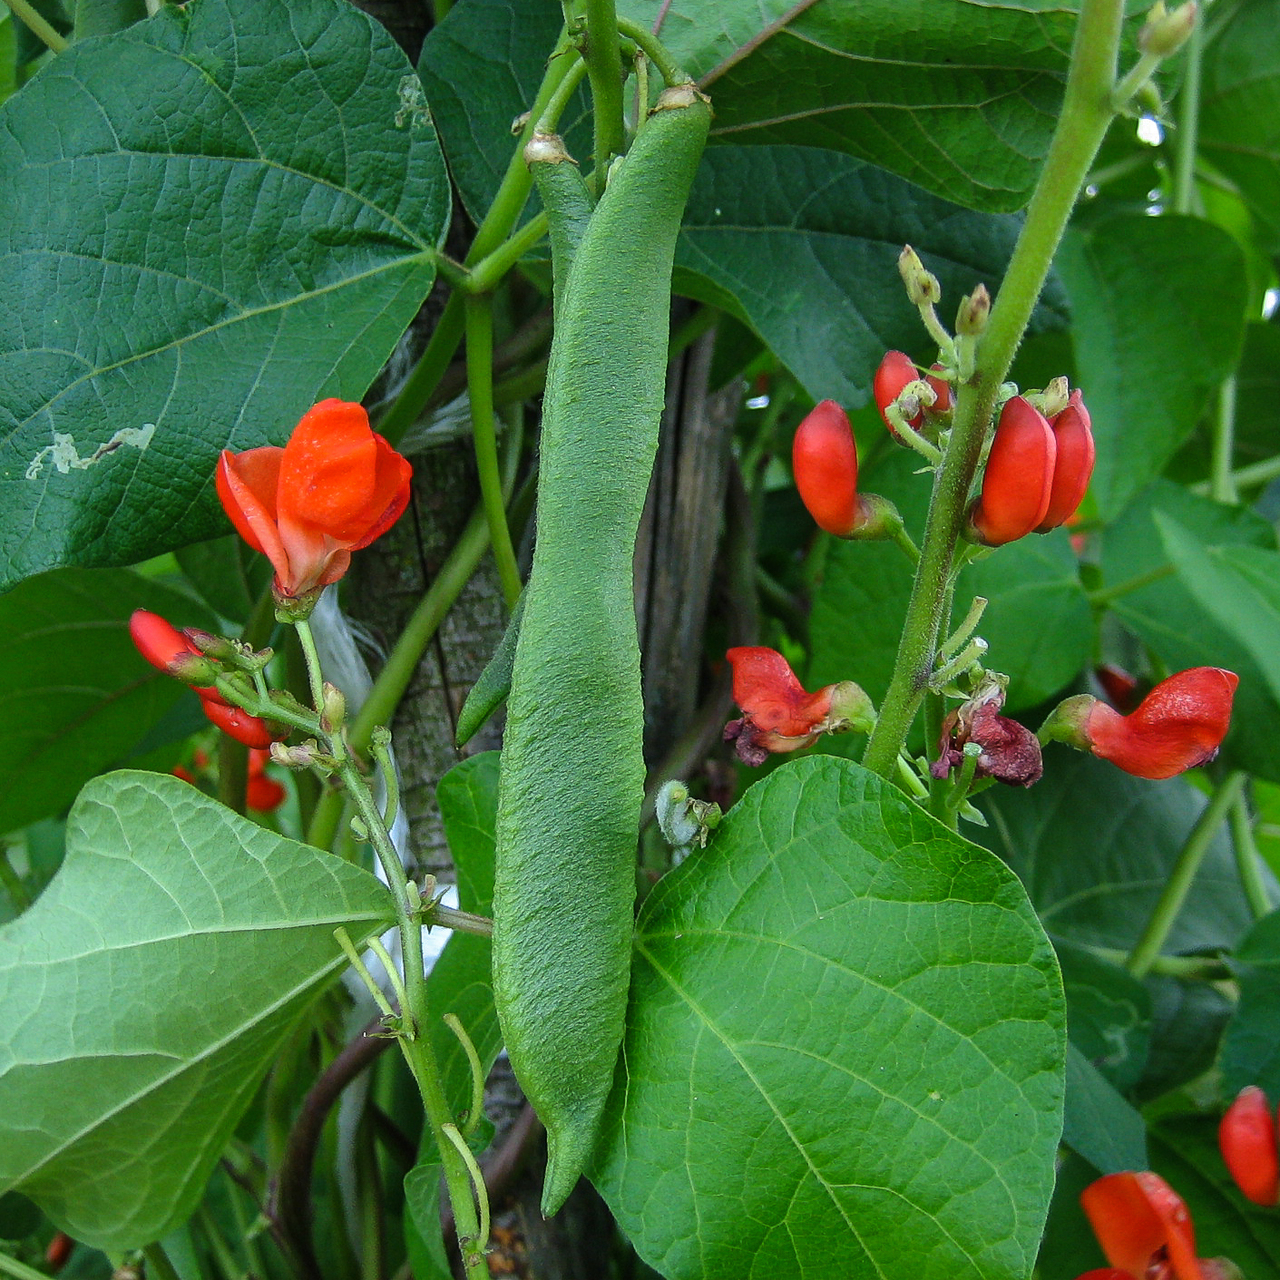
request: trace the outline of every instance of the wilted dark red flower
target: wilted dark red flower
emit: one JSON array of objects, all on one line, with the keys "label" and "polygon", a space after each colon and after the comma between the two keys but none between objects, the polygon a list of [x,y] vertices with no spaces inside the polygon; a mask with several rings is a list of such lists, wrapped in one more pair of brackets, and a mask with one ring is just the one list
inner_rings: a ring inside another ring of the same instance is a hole
[{"label": "wilted dark red flower", "polygon": [[733,742],[740,760],[755,767],[763,763],[770,752],[790,752],[812,744],[823,732],[869,731],[874,723],[874,711],[865,693],[854,682],[840,682],[811,693],[806,692],[783,655],[764,646],[730,648],[726,655],[734,670],[734,697],[744,716],[725,725],[724,740]]},{"label": "wilted dark red flower", "polygon": [[1005,695],[1002,685],[992,680],[983,683],[971,698],[947,716],[943,723],[938,758],[930,768],[934,777],[946,778],[952,769],[963,764],[965,744],[976,743],[981,749],[974,777],[993,777],[1005,784],[1029,787],[1041,778],[1043,770],[1041,749],[1035,734],[1018,722],[1000,714]]}]

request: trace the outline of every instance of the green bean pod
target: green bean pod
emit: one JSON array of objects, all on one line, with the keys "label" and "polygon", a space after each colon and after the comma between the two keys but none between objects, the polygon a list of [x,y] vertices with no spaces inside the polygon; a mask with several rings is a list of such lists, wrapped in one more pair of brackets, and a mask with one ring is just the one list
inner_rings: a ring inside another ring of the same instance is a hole
[{"label": "green bean pod", "polygon": [[565,148],[561,138],[554,134],[535,133],[523,152],[548,217],[548,231],[551,244],[553,269],[553,312],[558,323],[561,317],[565,282],[594,210],[594,202],[578,167]]},{"label": "green bean pod", "polygon": [[508,697],[525,598],[523,591],[513,611],[507,627],[495,652],[471,688],[458,715],[455,738],[456,745],[461,748],[479,731],[497,709]]},{"label": "green bean pod", "polygon": [[544,398],[536,545],[513,671],[500,775],[493,951],[495,998],[512,1066],[548,1132],[549,1151],[542,1206],[548,1215],[562,1204],[590,1157],[610,1088],[625,1021],[635,889],[635,857],[644,779],[640,666],[633,596],[633,549],[653,463],[664,396],[671,272],[676,236],[711,118],[708,103],[690,84],[665,91],[592,213],[564,283]]}]

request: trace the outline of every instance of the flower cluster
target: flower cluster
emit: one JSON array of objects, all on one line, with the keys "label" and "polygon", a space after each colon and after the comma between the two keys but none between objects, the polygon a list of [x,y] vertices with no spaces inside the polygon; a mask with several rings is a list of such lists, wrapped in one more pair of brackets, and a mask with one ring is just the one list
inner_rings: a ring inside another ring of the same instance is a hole
[{"label": "flower cluster", "polygon": [[221,503],[239,533],[253,549],[267,556],[275,570],[274,588],[278,602],[305,616],[319,591],[345,575],[353,551],[363,548],[387,531],[407,508],[411,465],[369,426],[367,414],[359,404],[330,399],[318,403],[302,417],[285,447],[265,446],[237,454],[224,450],[219,461],[216,482]]}]

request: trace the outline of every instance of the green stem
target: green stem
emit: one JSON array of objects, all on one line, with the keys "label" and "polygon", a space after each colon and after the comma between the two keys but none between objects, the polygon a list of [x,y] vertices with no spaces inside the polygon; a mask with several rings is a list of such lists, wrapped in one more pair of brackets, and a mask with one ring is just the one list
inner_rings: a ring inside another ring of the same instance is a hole
[{"label": "green stem", "polygon": [[658,37],[646,27],[626,17],[617,17],[617,29],[621,34],[634,42],[655,66],[668,87],[689,83],[693,80],[678,66]]},{"label": "green stem", "polygon": [[309,620],[299,619],[294,623],[302,650],[306,667],[311,698],[316,712],[320,713],[323,706],[323,679],[320,662]]},{"label": "green stem", "polygon": [[1242,889],[1255,919],[1261,919],[1272,911],[1271,900],[1261,873],[1262,859],[1255,840],[1253,824],[1246,796],[1242,790],[1232,805],[1229,817],[1236,863]]},{"label": "green stem", "polygon": [[196,1219],[204,1231],[214,1258],[215,1265],[226,1280],[240,1280],[243,1271],[215,1219],[206,1204],[202,1203],[197,1212]]},{"label": "green stem", "polygon": [[[1219,959],[1208,957],[1180,956],[1156,956],[1150,966],[1148,973],[1194,981],[1220,981],[1232,977],[1229,967]],[[1099,958],[1123,968],[1129,956],[1122,950],[1086,944],[1085,949]]]},{"label": "green stem", "polygon": [[[446,1133],[455,1121],[444,1093],[430,1033],[429,993],[423,957],[417,895],[406,881],[405,872],[372,795],[351,756],[343,754],[338,772],[364,823],[395,903],[402,948],[406,1030],[398,1039],[408,1065],[415,1078],[444,1169],[447,1188],[454,1213],[465,1268],[470,1275],[484,1265],[485,1240],[481,1238],[468,1167]],[[345,750],[339,737],[329,741],[335,754]]]},{"label": "green stem", "polygon": [[864,765],[888,780],[894,778],[897,757],[927,687],[940,627],[954,547],[960,536],[969,489],[977,467],[998,390],[1008,372],[1080,189],[1113,116],[1110,104],[1123,10],[1122,0],[1082,0],[1062,112],[1003,283],[978,348],[978,364],[971,382],[959,387],[950,443],[936,479],[921,555],[892,678],[864,758]]},{"label": "green stem", "polygon": [[[573,64],[566,55],[567,45],[563,33],[549,62],[526,124],[510,158],[504,177],[464,261],[470,267],[483,262],[508,238],[526,204],[533,182],[522,152],[545,105]],[[422,356],[399,394],[377,424],[378,431],[394,445],[418,417],[449,366],[466,329],[462,298],[456,293],[451,295]]]},{"label": "green stem", "polygon": [[1180,214],[1193,214],[1195,202],[1196,161],[1198,146],[1198,122],[1201,92],[1201,74],[1204,44],[1204,21],[1201,15],[1193,25],[1186,43],[1186,57],[1183,79],[1179,94],[1179,109],[1172,212]]},{"label": "green stem", "polygon": [[9,860],[9,849],[0,845],[0,884],[8,894],[14,907],[19,914],[26,910],[31,904],[32,898],[21,878],[13,867]]},{"label": "green stem", "polygon": [[[477,567],[489,543],[488,527],[483,508],[476,508],[462,534],[419,603],[374,682],[367,699],[350,725],[349,737],[353,750],[362,751],[368,746],[373,728],[390,720],[436,630]],[[344,800],[341,791],[327,790],[317,807],[307,834],[307,842],[318,848],[331,848],[341,818]]]},{"label": "green stem", "polygon": [[625,151],[625,133],[623,119],[623,73],[614,0],[586,0],[586,47],[584,53],[592,94],[594,126],[593,157],[594,168],[603,184],[610,158]]},{"label": "green stem", "polygon": [[0,1273],[13,1277],[17,1280],[49,1280],[48,1274],[40,1271],[0,1251]]},{"label": "green stem", "polygon": [[497,446],[497,430],[493,402],[493,328],[491,299],[487,296],[469,296],[466,302],[468,383],[475,452],[483,505],[497,569],[508,607],[513,609],[522,589],[522,584],[507,522]]},{"label": "green stem", "polygon": [[560,118],[588,70],[588,65],[576,49],[565,55],[572,59],[571,66],[547,101],[536,122],[535,131],[540,134],[556,134]]},{"label": "green stem", "polygon": [[1232,467],[1234,449],[1237,391],[1237,377],[1232,373],[1220,383],[1213,433],[1213,450],[1211,470],[1211,495],[1216,501],[1233,505],[1239,503],[1239,496]]},{"label": "green stem", "polygon": [[478,264],[468,277],[466,293],[480,295],[492,292],[511,268],[546,236],[547,228],[546,213],[538,212],[521,229]]},{"label": "green stem", "polygon": [[1151,970],[1152,963],[1159,954],[1180,911],[1211,842],[1242,789],[1247,776],[1243,771],[1233,771],[1221,782],[1190,832],[1148,921],[1126,964],[1130,973],[1139,978],[1145,977]]},{"label": "green stem", "polygon": [[69,46],[67,40],[57,32],[51,24],[26,0],[4,0],[16,19],[20,21],[55,54],[64,52]]},{"label": "green stem", "polygon": [[[1280,477],[1280,454],[1231,472],[1231,484],[1237,489],[1268,483],[1273,480]],[[1191,486],[1191,491],[1202,496],[1208,496],[1212,490],[1212,482],[1201,482]]]},{"label": "green stem", "polygon": [[162,1245],[157,1241],[143,1248],[143,1255],[146,1261],[148,1280],[179,1280],[178,1274]]},{"label": "green stem", "polygon": [[1087,598],[1091,606],[1096,610],[1108,605],[1113,600],[1173,575],[1176,571],[1172,564],[1164,564],[1109,587],[1103,587],[1087,593]]}]

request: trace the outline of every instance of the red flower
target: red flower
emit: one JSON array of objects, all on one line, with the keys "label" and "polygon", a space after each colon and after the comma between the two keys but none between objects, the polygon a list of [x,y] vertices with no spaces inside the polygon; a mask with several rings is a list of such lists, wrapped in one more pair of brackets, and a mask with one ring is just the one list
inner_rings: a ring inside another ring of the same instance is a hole
[{"label": "red flower", "polygon": [[1245,1197],[1256,1204],[1271,1207],[1280,1202],[1280,1155],[1278,1151],[1276,1122],[1264,1091],[1254,1085],[1242,1090],[1221,1121],[1219,1132],[1220,1147],[1225,1163]]},{"label": "red flower", "polygon": [[1092,754],[1110,761],[1130,774],[1149,779],[1165,779],[1214,758],[1229,728],[1233,696],[1239,681],[1234,672],[1210,667],[1198,667],[1178,673],[1157,684],[1133,713],[1125,717],[1103,702],[1094,702],[1083,728]]},{"label": "red flower", "polygon": [[1056,448],[1049,503],[1044,517],[1036,527],[1037,532],[1047,532],[1064,524],[1075,514],[1086,493],[1095,461],[1095,446],[1091,431],[1091,419],[1083,403],[1082,394],[1079,389],[1072,392],[1067,406],[1050,420]]},{"label": "red flower", "polygon": [[266,748],[252,748],[249,753],[246,792],[246,807],[259,812],[271,812],[280,806],[287,797],[286,789],[280,782],[266,774],[265,769],[271,755]]},{"label": "red flower", "polygon": [[290,730],[286,727],[272,728],[264,720],[255,717],[238,707],[218,704],[202,698],[202,705],[206,715],[212,723],[235,740],[251,748],[268,748],[272,742],[286,738]]},{"label": "red flower", "polygon": [[724,729],[725,741],[733,741],[739,758],[753,767],[762,764],[770,752],[790,752],[812,744],[823,732],[868,731],[875,721],[870,701],[858,686],[849,681],[830,685],[811,694],[805,691],[784,657],[772,649],[757,646],[731,648],[726,655],[734,670],[734,698],[744,714],[741,719],[730,721]]},{"label": "red flower", "polygon": [[837,536],[845,536],[858,526],[862,517],[861,503],[857,491],[858,460],[853,434],[845,411],[832,399],[818,404],[800,423],[794,437],[792,455],[795,483],[806,508],[820,528]]},{"label": "red flower", "polygon": [[274,587],[278,597],[289,600],[305,596],[343,577],[349,566],[351,553],[368,545],[388,529],[404,511],[409,498],[410,465],[383,438],[371,431],[366,413],[359,404],[330,399],[318,403],[303,416],[285,447],[266,446],[238,454],[222,451],[216,481],[220,500],[239,533],[254,549],[267,556],[276,570]]},{"label": "red flower", "polygon": [[1015,396],[1005,403],[1000,415],[982,481],[980,495],[970,511],[970,536],[987,546],[1001,546],[1025,536],[1041,524],[1050,505],[1057,448],[1054,433],[1044,416],[1022,396]]},{"label": "red flower", "polygon": [[161,616],[139,608],[132,613],[129,624],[130,635],[141,656],[152,666],[193,686],[202,698],[225,702],[212,683],[217,677],[217,666],[207,658],[180,632]]},{"label": "red flower", "polygon": [[[1173,1280],[1207,1280],[1196,1254],[1194,1229],[1185,1203],[1159,1175],[1149,1172],[1123,1172],[1102,1177],[1088,1186],[1081,1194],[1081,1202],[1108,1262],[1127,1280],[1145,1280],[1151,1273]],[[1166,1263],[1163,1271],[1152,1270]]]}]

